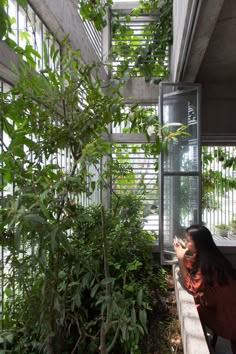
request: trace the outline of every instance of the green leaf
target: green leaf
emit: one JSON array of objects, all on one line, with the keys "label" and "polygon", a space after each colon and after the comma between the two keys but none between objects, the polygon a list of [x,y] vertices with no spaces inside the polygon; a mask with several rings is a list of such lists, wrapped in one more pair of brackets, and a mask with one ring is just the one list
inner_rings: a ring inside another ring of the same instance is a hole
[{"label": "green leaf", "polygon": [[61,307],[60,302],[58,297],[56,296],[54,299],[54,308],[56,311],[60,313],[61,309]]},{"label": "green leaf", "polygon": [[92,273],[88,272],[83,276],[81,284],[83,288],[89,288],[91,278],[91,274]]},{"label": "green leaf", "polygon": [[141,268],[143,264],[143,263],[137,260],[134,260],[134,261],[127,264],[127,271],[135,271]]},{"label": "green leaf", "polygon": [[77,307],[80,308],[81,304],[81,297],[79,293],[78,292],[73,296],[73,300]]},{"label": "green leaf", "polygon": [[136,316],[136,312],[134,308],[135,307],[132,307],[131,314],[131,322],[134,327],[136,324],[136,319],[137,321]]},{"label": "green leaf", "polygon": [[42,212],[46,218],[46,219],[50,220],[51,218],[51,216],[47,209],[41,200],[40,199],[39,206],[40,204],[40,208]]},{"label": "green leaf", "polygon": [[27,0],[16,0],[16,1],[19,5],[20,6],[24,9],[26,9],[28,4]]},{"label": "green leaf", "polygon": [[9,18],[5,10],[5,8],[1,1],[0,4],[0,36],[0,40],[2,40],[4,36],[5,36],[7,31],[10,27],[10,23]]},{"label": "green leaf", "polygon": [[106,303],[111,303],[112,299],[111,296],[100,296],[96,303],[96,305],[98,305],[102,303],[108,304]]},{"label": "green leaf", "polygon": [[115,278],[111,277],[106,277],[108,278],[104,278],[101,282],[101,285],[107,285],[115,282]]},{"label": "green leaf", "polygon": [[96,182],[95,181],[91,181],[91,182],[90,186],[91,184],[91,189],[94,191],[96,187]]},{"label": "green leaf", "polygon": [[138,293],[137,296],[137,302],[140,307],[142,305],[143,297],[143,289],[141,288]]},{"label": "green leaf", "polygon": [[135,292],[136,294],[136,290],[135,286],[131,283],[132,284],[124,284],[123,288],[127,291],[131,292]]},{"label": "green leaf", "polygon": [[15,334],[11,333],[5,336],[4,335],[4,339],[9,343],[12,344],[14,339],[14,335]]},{"label": "green leaf", "polygon": [[45,224],[47,223],[45,219],[38,215],[34,214],[28,214],[30,215],[25,215],[24,218],[23,218],[26,223],[31,224]]},{"label": "green leaf", "polygon": [[7,287],[4,292],[4,294],[8,297],[12,296],[13,292],[11,288]]},{"label": "green leaf", "polygon": [[99,286],[101,285],[97,284],[92,288],[91,293],[91,297],[93,298],[94,297],[96,293],[99,288]]},{"label": "green leaf", "polygon": [[13,124],[12,124],[8,121],[9,120],[5,118],[3,121],[3,128],[4,130],[11,139],[14,131],[14,127]]},{"label": "green leaf", "polygon": [[128,335],[129,337],[128,331],[128,327],[126,323],[124,322],[121,328],[122,336],[123,340],[126,341],[128,340]]},{"label": "green leaf", "polygon": [[21,225],[20,223],[16,229],[14,237],[15,242],[15,246],[18,251],[20,249],[21,241],[23,227],[22,223]]},{"label": "green leaf", "polygon": [[147,329],[146,325],[147,323],[147,313],[145,309],[140,309],[139,312],[139,319],[146,333],[148,332]]},{"label": "green leaf", "polygon": [[140,333],[143,335],[145,334],[143,327],[138,324],[137,323],[137,327]]}]

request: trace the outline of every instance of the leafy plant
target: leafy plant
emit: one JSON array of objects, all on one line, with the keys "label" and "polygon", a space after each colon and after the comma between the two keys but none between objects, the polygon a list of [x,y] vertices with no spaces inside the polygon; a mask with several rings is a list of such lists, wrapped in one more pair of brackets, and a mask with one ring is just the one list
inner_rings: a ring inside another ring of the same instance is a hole
[{"label": "leafy plant", "polygon": [[[130,76],[137,75],[144,76],[146,81],[152,81],[157,84],[168,75],[167,57],[168,55],[168,48],[172,40],[172,0],[167,0],[159,4],[159,1],[140,1],[139,6],[132,11],[128,16],[122,17],[118,13],[112,12],[112,21],[111,19],[113,38],[113,43],[111,53],[112,59],[114,62],[118,61],[119,63],[115,72],[115,77]],[[156,16],[156,21],[148,24],[141,30],[135,31],[130,24],[131,16],[138,16],[144,14],[142,13]],[[142,46],[139,44],[144,42],[146,43]],[[129,64],[133,62],[133,66]]]},{"label": "leafy plant", "polygon": [[0,21],[1,25],[0,30],[0,40],[2,40],[6,33],[10,28],[10,22],[9,18],[5,9],[6,4],[6,0],[0,0]]},{"label": "leafy plant", "polygon": [[[118,124],[128,118],[124,108],[124,102],[114,85],[104,94],[101,88],[103,84],[96,74],[97,67],[78,64],[78,53],[65,45],[63,55],[58,58],[59,54],[53,46],[49,49],[55,64],[55,70],[48,66],[40,73],[35,73],[30,65],[22,60],[19,80],[9,92],[1,92],[0,99],[4,137],[9,137],[2,142],[1,163],[1,187],[4,196],[1,201],[0,222],[0,242],[6,253],[5,263],[8,270],[5,274],[4,283],[5,293],[3,327],[1,342],[4,348],[14,353],[33,353],[46,352],[50,354],[86,351],[92,353],[99,349],[103,354],[111,352],[115,346],[121,346],[123,352],[137,352],[138,340],[146,330],[147,313],[150,309],[149,284],[158,283],[158,279],[154,280],[150,252],[153,238],[142,230],[141,215],[141,202],[134,196],[117,196],[112,210],[105,210],[101,205],[86,208],[80,205],[79,199],[84,193],[88,199],[96,188],[109,188],[108,178],[126,172],[118,163],[111,165],[108,161],[99,177],[90,172],[89,165],[97,167],[104,155],[110,155],[111,145],[100,137],[110,122]],[[134,116],[145,116],[145,111],[134,105],[130,107]],[[62,161],[64,156],[69,156],[69,163],[64,167]],[[13,187],[13,194],[6,192]]]},{"label": "leafy plant", "polygon": [[[113,44],[111,50],[111,56],[113,61],[117,60],[121,63],[117,66],[115,77],[120,78],[128,77],[134,75],[140,75],[145,77],[146,81],[151,81],[154,76],[154,82],[158,84],[160,80],[167,76],[168,72],[168,68],[166,64],[168,53],[168,48],[172,40],[172,0],[166,0],[161,2],[156,0],[150,1],[140,0],[138,5],[129,15],[123,16],[112,10],[113,0],[102,1],[98,0],[80,0],[78,3],[81,17],[85,20],[91,21],[97,30],[101,31],[107,24],[107,20],[110,16],[107,14],[111,14],[111,27],[113,38]],[[147,25],[143,30],[135,34],[130,25],[131,16],[138,16],[143,14],[148,14],[156,16],[156,21]],[[145,42],[144,46],[140,48],[140,40]],[[135,61],[132,69],[129,64]]]},{"label": "leafy plant", "polygon": [[216,226],[215,224],[215,228],[220,236],[225,237],[227,237],[228,233],[229,229],[230,231],[230,226],[226,224],[217,224]]},{"label": "leafy plant", "polygon": [[[12,20],[8,15],[6,8],[8,4],[8,0],[0,0],[0,21],[1,25],[0,30],[0,40],[7,38],[8,38],[9,31],[10,32],[12,32],[11,26],[12,22]],[[16,0],[16,3],[23,8],[26,8],[27,6],[27,0]]]},{"label": "leafy plant", "polygon": [[101,31],[107,24],[106,15],[113,2],[112,0],[101,1],[97,0],[79,0],[78,2],[80,14],[81,16],[84,20],[88,20],[92,22],[97,30]]},{"label": "leafy plant", "polygon": [[216,228],[220,230],[229,230],[229,225],[223,224],[218,224],[214,226],[216,227]]},{"label": "leafy plant", "polygon": [[[139,353],[138,344],[140,338],[147,330],[147,314],[151,309],[150,289],[164,285],[163,274],[159,272],[159,266],[153,264],[151,256],[152,236],[142,230],[141,215],[141,200],[133,195],[116,195],[111,211],[100,205],[85,208],[79,201],[85,196],[89,200],[95,190],[111,189],[111,177],[131,174],[129,165],[123,166],[117,161],[108,160],[100,171],[101,158],[111,155],[111,144],[101,137],[111,123],[118,124],[132,120],[131,130],[146,129],[151,123],[150,112],[135,105],[130,106],[130,114],[126,111],[124,101],[119,92],[122,80],[103,89],[105,85],[97,75],[98,65],[79,65],[79,52],[73,50],[64,42],[62,56],[53,43],[48,51],[44,46],[44,69],[37,73],[35,59],[41,56],[31,47],[20,48],[6,36],[5,40],[21,58],[21,70],[17,74],[19,79],[10,91],[0,94],[1,123],[4,134],[1,140],[0,169],[2,194],[0,216],[0,243],[5,252],[4,299],[2,304],[4,312],[0,342],[1,349],[15,353],[44,353],[52,354],[84,352],[93,353],[99,350],[103,354],[111,352]],[[157,134],[156,154],[158,154],[168,141],[182,133],[163,126],[163,136]],[[155,129],[162,129],[155,115]],[[53,69],[49,65],[49,55],[53,63]],[[26,1],[19,0],[19,4],[26,6]],[[90,171],[92,165],[96,173]]]},{"label": "leafy plant", "polygon": [[235,162],[234,151],[229,152],[220,147],[215,147],[213,151],[209,151],[208,147],[203,147],[202,152],[203,165],[202,180],[202,208],[210,210],[216,210],[220,208],[220,203],[219,196],[223,197],[226,192],[236,189],[235,178],[226,172],[230,169],[235,170]]},{"label": "leafy plant", "polygon": [[[139,216],[141,204],[135,196],[128,195],[119,200],[119,208],[115,203],[112,211],[105,211],[101,206],[96,206],[87,208],[77,205],[70,206],[68,216],[73,223],[72,230],[67,247],[61,244],[59,251],[55,249],[54,256],[60,251],[60,260],[57,259],[57,270],[55,274],[51,274],[51,268],[44,269],[40,260],[39,251],[34,250],[31,255],[27,254],[33,248],[25,248],[25,253],[15,254],[11,253],[8,258],[8,265],[11,271],[7,274],[5,280],[8,284],[4,318],[5,334],[1,336],[5,344],[12,333],[12,353],[18,353],[22,351],[39,353],[45,345],[44,341],[48,334],[53,314],[56,321],[57,342],[46,348],[59,354],[62,350],[95,352],[100,344],[101,352],[108,353],[115,345],[121,348],[123,352],[129,353],[137,349],[139,339],[146,331],[147,311],[152,309],[149,296],[150,290],[157,287],[162,278],[155,275],[154,264],[151,257],[152,237],[142,230]],[[44,241],[43,249],[48,252],[53,245]],[[12,249],[12,243],[5,240],[4,246]],[[104,279],[103,265],[106,261],[106,276]],[[106,231],[107,239],[103,240],[105,235],[102,230]],[[50,309],[53,296],[53,311]],[[44,262],[49,266],[50,258]],[[8,290],[15,288],[14,294]],[[104,246],[106,251],[104,256]]]}]

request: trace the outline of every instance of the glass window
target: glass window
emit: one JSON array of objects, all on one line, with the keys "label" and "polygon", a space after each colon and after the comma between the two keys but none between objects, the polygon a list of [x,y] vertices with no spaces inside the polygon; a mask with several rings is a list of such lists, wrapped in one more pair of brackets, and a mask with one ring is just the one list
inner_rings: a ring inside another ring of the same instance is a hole
[{"label": "glass window", "polygon": [[175,260],[172,243],[175,235],[183,238],[185,228],[193,223],[199,223],[201,218],[200,207],[200,192],[201,194],[200,183],[201,170],[200,157],[199,124],[199,103],[200,89],[198,85],[184,84],[161,83],[159,104],[160,102],[160,119],[165,128],[161,131],[165,137],[165,129],[169,132],[174,131],[183,125],[186,126],[186,134],[172,139],[168,145],[168,151],[161,154],[160,165],[160,235],[161,257],[163,263],[170,263]]}]

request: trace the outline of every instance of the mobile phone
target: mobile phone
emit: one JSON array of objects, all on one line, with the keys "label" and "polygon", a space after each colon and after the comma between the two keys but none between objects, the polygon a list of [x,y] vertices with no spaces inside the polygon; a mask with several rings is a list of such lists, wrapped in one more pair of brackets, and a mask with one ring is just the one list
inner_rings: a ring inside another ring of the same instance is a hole
[{"label": "mobile phone", "polygon": [[185,245],[184,241],[176,236],[174,238],[174,242],[180,244],[182,248],[186,248]]}]

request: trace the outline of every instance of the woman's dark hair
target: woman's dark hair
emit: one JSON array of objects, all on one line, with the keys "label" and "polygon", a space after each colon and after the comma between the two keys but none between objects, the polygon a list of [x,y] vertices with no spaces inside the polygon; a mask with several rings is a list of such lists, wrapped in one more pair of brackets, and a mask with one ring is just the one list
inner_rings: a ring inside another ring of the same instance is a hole
[{"label": "woman's dark hair", "polygon": [[196,251],[196,258],[192,270],[194,275],[200,267],[200,269],[203,279],[205,285],[213,285],[215,278],[218,282],[221,285],[227,284],[229,278],[236,279],[236,272],[233,268],[231,264],[224,256],[220,251],[216,245],[214,241],[211,233],[205,226],[196,224],[197,225],[192,225],[186,229],[186,233],[191,237],[195,245]]}]

